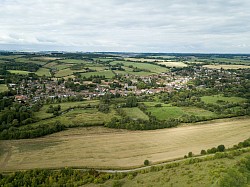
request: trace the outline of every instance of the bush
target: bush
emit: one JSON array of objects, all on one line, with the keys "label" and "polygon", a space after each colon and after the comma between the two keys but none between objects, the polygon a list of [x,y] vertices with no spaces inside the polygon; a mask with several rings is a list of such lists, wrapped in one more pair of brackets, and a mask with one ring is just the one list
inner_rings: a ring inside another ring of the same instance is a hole
[{"label": "bush", "polygon": [[188,157],[192,157],[193,155],[192,151],[191,153],[190,151],[188,154]]},{"label": "bush", "polygon": [[224,152],[225,150],[225,146],[223,145],[219,145],[217,148],[218,151],[220,152]]},{"label": "bush", "polygon": [[150,162],[148,161],[150,160],[145,160],[144,163],[145,166],[148,166]]},{"label": "bush", "polygon": [[206,150],[201,150],[201,155],[205,155],[207,153]]}]

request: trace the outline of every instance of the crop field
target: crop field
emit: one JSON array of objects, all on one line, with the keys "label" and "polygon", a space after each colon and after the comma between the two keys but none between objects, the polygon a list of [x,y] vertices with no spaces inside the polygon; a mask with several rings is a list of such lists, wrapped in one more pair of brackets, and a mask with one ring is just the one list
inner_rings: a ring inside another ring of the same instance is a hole
[{"label": "crop field", "polygon": [[0,92],[8,91],[8,88],[6,84],[0,84]]},{"label": "crop field", "polygon": [[103,71],[91,72],[81,73],[82,76],[88,77],[87,78],[91,76],[97,76],[95,75],[101,76],[105,76],[107,78],[111,78],[115,75],[114,74],[113,72],[109,70],[107,70]]},{"label": "crop field", "polygon": [[167,61],[163,61],[165,62],[160,62],[158,63],[166,66],[169,67],[187,67],[187,64],[186,64],[182,62]]},{"label": "crop field", "polygon": [[39,68],[37,72],[35,73],[39,76],[45,76],[50,77],[51,76],[50,71],[49,69],[45,68]]},{"label": "crop field", "polygon": [[32,60],[36,60],[45,61],[49,61],[58,60],[62,58],[54,57],[50,57],[42,56],[40,57],[33,57]]},{"label": "crop field", "polygon": [[28,75],[27,74],[31,73],[32,72],[18,70],[7,70],[11,73],[16,74]]},{"label": "crop field", "polygon": [[[202,149],[208,149],[223,144],[228,148],[250,137],[250,118],[232,118],[230,119],[216,120],[208,122],[198,123],[201,125],[188,126],[184,126],[176,128],[148,131],[131,131],[98,127],[79,128],[71,129],[41,138],[18,140],[5,140],[0,141],[0,150],[5,150],[0,156],[0,171],[10,171],[20,169],[66,167],[66,166],[104,168],[126,168],[137,167],[143,165],[144,160],[147,159],[154,163],[180,158],[191,151],[195,154],[199,154]],[[72,114],[72,120],[78,115],[76,110]],[[90,113],[90,118],[94,118],[95,113]]]},{"label": "crop field", "polygon": [[120,109],[123,110],[127,116],[133,119],[138,119],[149,120],[149,117],[141,111],[138,107],[133,107],[135,108],[124,108]]},{"label": "crop field", "polygon": [[244,65],[223,65],[217,64],[219,65],[206,65],[202,67],[204,67],[212,69],[222,69],[220,68],[227,69],[246,69],[250,68],[250,66]]},{"label": "crop field", "polygon": [[218,100],[219,101],[222,101],[232,103],[243,103],[247,100],[245,98],[237,97],[225,97],[221,95],[214,95],[212,96],[205,96],[201,97],[201,100],[206,103],[209,104],[219,104]]},{"label": "crop field", "polygon": [[124,60],[138,62],[164,62],[164,60],[158,59],[153,59],[155,58],[150,59],[146,58],[124,58]]}]

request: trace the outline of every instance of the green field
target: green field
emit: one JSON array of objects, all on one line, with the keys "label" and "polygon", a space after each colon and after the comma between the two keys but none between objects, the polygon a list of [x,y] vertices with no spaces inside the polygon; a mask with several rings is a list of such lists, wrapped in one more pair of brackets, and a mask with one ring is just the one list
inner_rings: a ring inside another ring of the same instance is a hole
[{"label": "green field", "polygon": [[63,77],[71,75],[76,71],[70,70],[72,69],[66,68],[68,69],[63,69],[58,71],[57,73],[56,71],[55,77]]},{"label": "green field", "polygon": [[31,73],[32,72],[18,70],[7,70],[11,73],[16,74],[28,75],[27,74]]},{"label": "green field", "polygon": [[[73,107],[79,107],[77,106],[81,107],[89,105],[93,106],[93,105],[95,106],[99,104],[99,101],[97,100],[92,100],[88,101],[72,102],[68,102],[56,104],[50,104],[54,107],[58,105],[62,106],[61,107],[61,111],[63,111]],[[50,113],[46,113],[46,112],[50,105],[45,105],[39,110],[41,111],[37,112],[34,113],[35,117],[39,118],[40,119],[44,119],[52,116],[54,115]]]},{"label": "green field", "polygon": [[0,92],[3,92],[8,91],[8,88],[6,84],[0,84]]},{"label": "green field", "polygon": [[[102,125],[106,122],[110,121],[113,117],[117,116],[116,112],[113,110],[111,110],[108,114],[100,112],[95,108],[89,108],[87,109],[74,109],[62,115],[52,118],[43,120],[36,123],[32,124],[31,125],[35,126],[43,124],[49,124],[59,121],[64,125],[67,127],[84,126],[98,125]],[[43,117],[49,117],[49,115],[47,116],[44,115]]]},{"label": "green field", "polygon": [[135,62],[121,61],[114,61],[110,63],[112,65],[116,65],[117,63],[121,63],[125,64],[123,65],[127,67],[129,66],[133,66],[134,68],[136,67],[138,68],[147,70],[154,73],[158,73],[167,72],[168,70],[167,68],[152,64],[146,63],[142,63],[144,62],[140,63]]},{"label": "green field", "polygon": [[39,76],[45,76],[50,77],[51,75],[49,69],[45,68],[39,68],[37,72],[35,73]]},{"label": "green field", "polygon": [[124,108],[120,109],[123,110],[127,116],[135,120],[137,119],[148,120],[149,120],[149,117],[141,111],[138,107],[133,107],[135,108]]},{"label": "green field", "polygon": [[183,116],[184,115],[205,116],[203,117],[215,117],[216,115],[216,114],[210,111],[195,107],[185,107],[167,106],[162,105],[162,107],[153,107],[155,106],[148,107],[147,111],[149,112],[159,120],[166,120],[172,118],[179,118]]},{"label": "green field", "polygon": [[89,72],[85,73],[81,73],[81,75],[87,77],[87,78],[91,76],[98,76],[96,75],[101,76],[105,76],[105,78],[110,78],[114,77],[114,73],[113,72],[109,70],[105,70],[105,71]]},{"label": "green field", "polygon": [[[233,168],[239,162],[245,158],[245,157],[250,155],[250,153],[248,152],[239,156],[235,156],[233,159],[227,158],[204,161],[199,163],[189,164],[188,163],[189,160],[181,162],[179,162],[179,165],[174,167],[174,163],[171,169],[171,164],[167,165],[159,166],[158,170],[156,169],[148,169],[148,171],[139,171],[137,175],[129,174],[122,179],[117,180],[113,179],[109,180],[100,186],[105,187],[113,186],[116,184],[121,184],[122,187],[140,187],[144,186],[161,187],[163,186],[166,187],[218,187],[220,178],[224,175],[225,171],[227,171],[227,168]],[[94,184],[93,183],[85,186],[89,186],[94,187],[100,185]]]},{"label": "green field", "polygon": [[60,62],[63,62],[69,64],[86,64],[91,63],[85,60],[70,59],[63,59],[65,60],[60,60]]},{"label": "green field", "polygon": [[242,103],[246,102],[246,99],[239,97],[225,97],[221,95],[215,95],[211,96],[205,96],[201,97],[201,101],[202,101],[208,104],[216,104],[221,103],[217,101],[222,101],[232,103]]},{"label": "green field", "polygon": [[34,60],[27,58],[16,58],[15,60],[16,62],[31,63],[42,65],[44,65],[48,62],[44,61]]},{"label": "green field", "polygon": [[218,64],[214,64],[212,65],[204,65],[203,67],[209,68],[212,69],[222,69],[220,68],[225,69],[249,69],[250,67],[249,65],[230,65]]}]

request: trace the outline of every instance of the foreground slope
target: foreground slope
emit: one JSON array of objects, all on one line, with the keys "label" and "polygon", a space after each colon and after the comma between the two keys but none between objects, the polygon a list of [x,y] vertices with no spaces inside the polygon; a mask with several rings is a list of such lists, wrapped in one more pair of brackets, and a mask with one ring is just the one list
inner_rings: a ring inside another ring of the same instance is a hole
[{"label": "foreground slope", "polygon": [[21,169],[44,168],[53,168],[69,166],[78,167],[109,168],[127,168],[136,167],[142,165],[144,160],[147,159],[154,163],[183,157],[186,154],[191,151],[195,154],[199,154],[200,150],[218,146],[220,144],[224,144],[227,148],[250,137],[250,118],[233,118],[229,119],[217,120],[190,126],[184,126],[176,128],[150,131],[132,131],[108,129],[99,127],[72,129],[41,138],[25,140],[0,141],[0,171],[9,171]]}]

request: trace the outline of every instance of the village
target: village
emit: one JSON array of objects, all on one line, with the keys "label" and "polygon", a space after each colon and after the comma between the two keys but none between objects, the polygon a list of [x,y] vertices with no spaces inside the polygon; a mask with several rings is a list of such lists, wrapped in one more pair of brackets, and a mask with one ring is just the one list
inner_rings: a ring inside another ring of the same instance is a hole
[{"label": "village", "polygon": [[[201,68],[193,68],[191,72],[184,70],[173,72],[169,72],[148,76],[125,75],[120,79],[116,76],[111,79],[104,79],[97,83],[94,82],[95,76],[91,82],[78,78],[60,79],[56,78],[32,80],[24,80],[19,83],[21,84],[9,84],[8,87],[16,91],[15,101],[32,104],[40,100],[51,100],[60,98],[62,100],[68,101],[69,97],[73,98],[89,100],[103,96],[107,93],[119,96],[123,96],[134,95],[138,96],[143,95],[148,95],[166,92],[170,92],[183,89],[192,89],[195,80],[199,80],[199,85],[195,88],[206,88],[206,79],[212,79],[216,78],[215,83],[215,87],[220,87],[224,85],[222,80],[230,78],[234,79],[236,84],[239,78],[236,75],[229,71],[223,70],[217,70],[200,67]],[[79,89],[74,89],[77,85]]]}]

